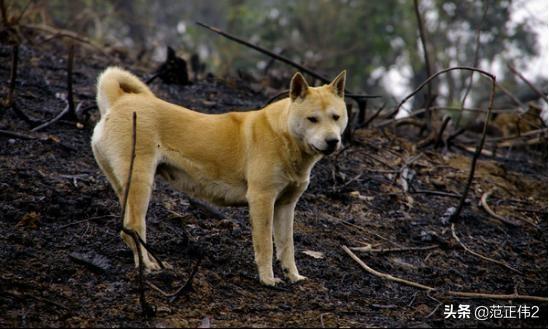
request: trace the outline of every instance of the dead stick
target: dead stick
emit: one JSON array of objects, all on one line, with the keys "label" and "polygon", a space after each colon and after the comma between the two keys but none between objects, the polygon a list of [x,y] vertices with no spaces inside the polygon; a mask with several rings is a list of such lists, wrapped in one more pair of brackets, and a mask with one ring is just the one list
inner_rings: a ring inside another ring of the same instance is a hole
[{"label": "dead stick", "polygon": [[446,116],[442,124],[434,142],[434,147],[436,148],[440,145],[444,131],[446,128],[451,119],[449,116]]},{"label": "dead stick", "polygon": [[482,195],[480,203],[484,210],[493,217],[507,224],[514,226],[521,226],[521,224],[517,222],[499,215],[494,212],[489,206],[487,201],[489,197],[495,190],[495,188],[492,188],[492,189],[486,192]]},{"label": "dead stick", "polygon": [[[470,298],[490,299],[509,300],[521,300],[528,301],[547,302],[547,298],[543,297],[526,295],[512,294],[497,294],[473,292],[445,291],[439,290],[442,292],[450,296]],[[400,278],[384,273],[377,271],[367,265],[348,248],[343,245],[342,249],[366,271],[383,279],[396,282],[428,291],[438,291],[438,289],[412,281]]]},{"label": "dead stick", "polygon": [[384,110],[385,106],[385,102],[384,105],[383,103],[374,114],[358,127],[359,128],[363,128],[368,127],[368,126],[372,121],[378,117],[380,113]]},{"label": "dead stick", "polygon": [[68,113],[69,113],[69,107],[68,102],[66,106],[57,116],[56,116],[52,119],[30,130],[33,132],[35,132],[43,129],[53,124],[58,121]]},{"label": "dead stick", "polygon": [[478,144],[471,163],[470,170],[466,185],[461,198],[455,211],[450,218],[450,222],[456,222],[458,219],[462,209],[465,203],[466,198],[473,180],[476,167],[476,163],[483,149],[484,144],[486,136],[488,125],[494,101],[495,93],[496,77],[487,72],[478,70],[478,72],[486,75],[492,80],[492,84],[488,110],[485,117],[483,129],[481,138]]},{"label": "dead stick", "polygon": [[[138,261],[139,272],[138,276],[139,296],[143,314],[146,317],[154,313],[154,309],[148,304],[145,298],[143,281],[144,271],[143,259],[140,240],[137,232],[129,229],[126,230],[123,223],[123,231],[132,237],[138,253]],[[131,156],[130,163],[123,200],[121,216],[121,220],[122,224],[124,221],[129,193],[131,186],[134,162],[136,155],[135,151],[136,147],[136,125],[137,117],[136,112],[133,112],[132,121],[132,133]]]},{"label": "dead stick", "polygon": [[76,115],[74,99],[73,90],[73,73],[74,51],[74,44],[71,42],[69,46],[69,50],[67,64],[67,100],[69,109],[68,116],[72,119],[76,119]]},{"label": "dead stick", "polygon": [[0,9],[2,18],[2,22],[5,27],[8,27],[9,25],[7,14],[6,5],[5,7],[5,2],[4,0],[0,0]]},{"label": "dead stick", "polygon": [[[477,68],[466,66],[457,66],[441,70],[429,77],[418,87],[411,93],[404,98],[396,107],[393,111],[385,117],[392,117],[398,113],[403,104],[420,91],[423,87],[431,82],[435,78],[442,74],[452,71],[457,70],[461,70],[474,71],[484,75],[494,80],[495,82],[495,76],[488,72]],[[492,107],[490,106],[490,112]]]},{"label": "dead stick", "polygon": [[435,249],[439,247],[438,245],[429,245],[431,246],[417,247],[412,247],[394,248],[390,248],[372,249],[371,246],[361,247],[355,247],[349,248],[352,250],[362,252],[383,253],[401,252],[408,251],[422,251]]},{"label": "dead stick", "polygon": [[492,138],[488,138],[487,141],[490,142],[499,142],[524,138],[534,135],[541,134],[547,134],[548,128],[543,128],[535,130],[534,130],[518,135],[504,137]]},{"label": "dead stick", "polygon": [[9,137],[22,139],[29,140],[40,139],[40,137],[29,135],[23,133],[12,131],[4,130],[0,129],[0,135],[3,135]]},{"label": "dead stick", "polygon": [[502,266],[516,273],[521,274],[522,274],[522,272],[514,268],[502,261],[497,260],[487,257],[472,250],[465,245],[459,238],[456,233],[455,229],[455,225],[456,224],[452,223],[451,228],[452,235],[456,241],[460,244],[463,249],[473,255],[486,261],[494,263]]},{"label": "dead stick", "polygon": [[12,46],[12,52],[11,63],[10,76],[9,89],[8,94],[6,100],[4,100],[3,105],[7,108],[12,106],[14,102],[13,98],[16,84],[17,73],[18,59],[18,55],[19,45],[17,44]]},{"label": "dead stick", "polygon": [[[489,7],[488,6],[489,2],[484,2],[484,8],[480,22],[477,27],[476,31],[475,46],[474,57],[473,62],[473,66],[476,67],[478,66],[479,57],[480,43],[480,34],[481,28],[485,20],[486,15]],[[473,82],[473,76],[474,72],[471,72],[469,79],[467,88],[461,102],[461,109],[465,108],[465,103],[468,96],[471,90]],[[460,122],[462,113],[460,112],[457,122],[456,126],[458,126]]]},{"label": "dead stick", "polygon": [[103,54],[107,54],[106,53],[103,46],[96,44],[92,41],[73,32],[68,30],[58,29],[44,24],[40,25],[26,24],[22,24],[19,26],[32,30],[38,30],[47,33],[51,34],[55,37],[62,37],[69,38],[78,42],[89,46],[97,50]]},{"label": "dead stick", "polygon": [[548,102],[548,97],[540,90],[535,86],[518,71],[509,63],[507,63],[508,68],[510,69],[512,73],[513,73],[517,76],[524,82],[535,92],[547,102]]},{"label": "dead stick", "polygon": [[[331,81],[326,77],[308,68],[293,61],[288,58],[265,49],[254,44],[248,42],[242,39],[227,33],[219,29],[200,22],[195,23],[200,26],[238,43],[246,46],[271,57],[275,59],[285,63],[296,68],[301,71],[306,73],[317,79],[321,80],[325,83],[330,83]],[[378,98],[382,96],[366,95],[359,95],[350,93],[348,90],[345,90],[345,96],[353,99]]]},{"label": "dead stick", "polygon": [[[425,30],[424,23],[422,19],[421,14],[419,8],[418,0],[414,0],[414,8],[419,30],[425,64],[427,77],[431,76],[432,67],[429,55]],[[425,106],[427,110],[426,112],[429,128],[431,125],[431,113],[429,109],[430,105],[433,96],[431,84],[427,85],[428,91],[427,98]]]},{"label": "dead stick", "polygon": [[[426,112],[426,109],[422,108],[407,114],[407,116],[399,118],[394,118],[383,121],[373,128],[382,128],[391,124],[399,122],[424,113]],[[473,112],[481,112],[485,113],[488,109],[476,108],[464,108],[462,109],[458,107],[444,107],[438,106],[436,107],[431,107],[430,110],[433,111],[439,111],[443,110],[454,111],[460,111],[460,110],[464,111]],[[508,113],[516,109],[492,109],[492,113]],[[392,115],[388,115],[385,117],[389,117]]]}]

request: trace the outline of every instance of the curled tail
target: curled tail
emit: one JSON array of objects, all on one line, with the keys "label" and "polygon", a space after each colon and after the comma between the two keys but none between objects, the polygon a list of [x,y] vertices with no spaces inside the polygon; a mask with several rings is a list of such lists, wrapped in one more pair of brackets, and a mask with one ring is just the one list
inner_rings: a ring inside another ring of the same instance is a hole
[{"label": "curled tail", "polygon": [[117,67],[109,67],[99,76],[97,84],[97,102],[101,115],[104,116],[120,97],[127,93],[154,95],[153,94],[150,89],[134,75],[129,72]]}]

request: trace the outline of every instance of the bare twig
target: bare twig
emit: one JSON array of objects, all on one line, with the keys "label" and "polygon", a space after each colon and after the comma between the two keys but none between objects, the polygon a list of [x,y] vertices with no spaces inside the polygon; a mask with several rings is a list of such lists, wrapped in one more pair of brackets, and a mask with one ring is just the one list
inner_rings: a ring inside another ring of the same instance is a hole
[{"label": "bare twig", "polygon": [[461,196],[460,194],[442,191],[427,190],[419,189],[414,189],[410,191],[413,193],[426,194],[442,196],[448,197],[461,198]]},{"label": "bare twig", "polygon": [[13,138],[16,138],[28,140],[40,139],[40,137],[26,134],[18,132],[13,131],[3,130],[0,129],[0,135],[2,135]]},{"label": "bare twig", "polygon": [[441,143],[444,131],[446,128],[451,119],[448,115],[444,119],[444,120],[434,141],[434,147],[437,148],[440,144]]},{"label": "bare twig", "polygon": [[[384,120],[373,128],[382,128],[395,123],[410,119],[412,117],[420,115],[426,112],[426,109],[422,108],[409,113],[407,116],[399,118],[395,118]],[[488,109],[478,108],[465,108],[461,109],[460,107],[445,107],[437,106],[435,107],[430,107],[430,111],[460,111],[475,112],[479,112],[486,113]],[[515,111],[515,109],[492,109],[492,113],[510,113],[511,111]],[[390,114],[384,117],[389,117],[392,115]]]},{"label": "bare twig", "polygon": [[[473,63],[473,67],[477,67],[479,61],[480,39],[480,33],[483,22],[484,23],[485,19],[488,9],[489,2],[484,2],[484,8],[480,22],[476,30],[475,47]],[[465,107],[466,100],[471,90],[473,83],[473,76],[474,72],[471,72],[467,88],[461,102],[461,110]],[[459,126],[461,119],[462,115],[462,111],[461,111],[457,120],[456,121],[456,126]]]},{"label": "bare twig", "polygon": [[[430,60],[424,23],[420,12],[419,7],[418,0],[414,0],[414,8],[419,30],[420,38],[422,46],[426,72],[427,77],[431,76],[432,69],[432,65]],[[427,87],[428,91],[426,100],[425,105],[427,117],[427,121],[430,128],[431,122],[431,113],[429,108],[433,99],[432,87],[430,83]]]},{"label": "bare twig", "polygon": [[342,249],[365,270],[370,273],[383,279],[399,283],[428,291],[440,291],[450,296],[468,298],[488,299],[509,300],[521,300],[526,301],[547,302],[548,298],[544,297],[514,294],[498,294],[474,292],[447,291],[443,291],[439,289],[412,281],[393,276],[392,275],[380,272],[373,269],[366,264],[347,247],[342,245]]},{"label": "bare twig", "polygon": [[356,251],[362,252],[381,253],[401,252],[410,251],[419,251],[430,250],[435,249],[439,247],[438,245],[433,245],[421,247],[413,247],[391,248],[387,248],[373,249],[371,245],[369,245],[365,247],[352,247],[349,249]]},{"label": "bare twig", "polygon": [[451,228],[452,235],[454,238],[461,246],[464,250],[477,257],[486,261],[494,263],[502,266],[516,273],[521,274],[522,274],[522,272],[514,268],[502,261],[499,261],[488,257],[474,251],[467,247],[459,238],[456,233],[455,229],[455,225],[456,224],[452,223]]},{"label": "bare twig", "polygon": [[[418,87],[414,91],[408,95],[397,105],[393,111],[386,116],[387,118],[391,118],[398,113],[403,104],[406,102],[424,87],[429,84],[432,80],[440,75],[451,71],[458,70],[462,70],[473,71],[478,72],[486,76],[495,81],[495,76],[488,72],[477,68],[466,66],[456,66],[439,71],[433,75],[429,77]],[[490,106],[490,112],[492,107]],[[425,112],[425,110],[422,111]]]},{"label": "bare twig", "polygon": [[84,219],[69,223],[59,227],[59,229],[64,229],[71,226],[80,224],[82,223],[91,221],[99,219],[110,218],[117,217],[117,216],[110,214],[109,215],[97,216]]},{"label": "bare twig", "polygon": [[16,44],[12,46],[11,68],[10,69],[10,78],[8,94],[2,105],[7,108],[11,107],[14,103],[14,94],[17,76],[18,54],[19,46],[20,45]]},{"label": "bare twig", "polygon": [[74,48],[73,43],[69,47],[68,57],[67,64],[67,97],[65,100],[67,104],[65,108],[62,112],[52,119],[32,129],[31,131],[37,131],[45,128],[66,117],[67,119],[72,120],[76,120],[77,118],[76,114],[77,110],[83,103],[79,103],[75,109],[73,90],[73,80],[72,78],[73,74]]},{"label": "bare twig", "polygon": [[62,37],[71,39],[83,44],[87,45],[99,51],[103,54],[106,53],[103,46],[98,45],[92,41],[87,38],[81,36],[71,31],[60,29],[55,28],[44,24],[40,25],[27,24],[23,24],[22,27],[33,30],[38,30],[47,33],[52,34],[52,37]]},{"label": "bare twig", "polygon": [[496,84],[497,89],[499,89],[511,99],[520,109],[524,109],[525,107],[523,103],[507,89],[503,86],[500,84]]},{"label": "bare twig", "polygon": [[[262,53],[296,68],[301,71],[308,74],[313,77],[325,83],[329,83],[332,81],[324,76],[308,68],[293,61],[288,58],[270,51],[232,35],[223,31],[219,29],[200,22],[195,23],[200,26],[218,34],[226,38],[248,47]],[[374,98],[378,98],[382,96],[368,95],[363,95],[353,94],[346,90],[345,91],[345,96],[357,100],[361,99]]]},{"label": "bare twig", "polygon": [[[138,279],[140,303],[141,303],[143,315],[147,318],[154,314],[154,308],[145,300],[143,281],[144,283],[144,271],[143,258],[141,246],[141,240],[137,232],[126,228],[122,223],[122,230],[133,239],[138,253],[139,269]],[[126,214],[127,204],[133,171],[134,161],[136,156],[135,152],[136,144],[136,125],[137,117],[136,112],[133,112],[132,121],[132,133],[131,156],[130,163],[123,200],[121,216],[121,222],[123,223]]]},{"label": "bare twig", "polygon": [[69,107],[68,103],[67,103],[66,107],[56,116],[52,119],[30,130],[33,132],[35,132],[43,129],[55,123],[65,116],[68,112],[69,114]]},{"label": "bare twig", "polygon": [[372,121],[378,117],[380,113],[384,110],[385,106],[385,102],[384,104],[382,104],[374,114],[358,127],[359,128],[363,128],[368,127],[368,126]]},{"label": "bare twig", "polygon": [[495,188],[492,188],[492,189],[486,192],[482,195],[480,203],[484,210],[493,217],[507,224],[514,226],[521,226],[521,223],[515,221],[499,215],[494,212],[489,206],[487,201],[488,199],[495,190]]},{"label": "bare twig", "polygon": [[548,102],[548,98],[546,94],[545,94],[535,86],[527,79],[515,68],[509,63],[507,63],[508,68],[517,76],[523,81],[536,93],[542,98],[544,99],[546,103]]},{"label": "bare twig", "polygon": [[201,262],[201,258],[199,258],[196,263],[189,277],[184,285],[183,285],[173,292],[169,293],[164,291],[154,284],[146,280],[146,284],[164,296],[170,298],[171,303],[172,302],[176,299],[183,293],[189,292],[192,288],[192,283],[193,279],[198,271]]},{"label": "bare twig", "polygon": [[67,99],[69,111],[67,116],[71,119],[76,119],[76,112],[74,100],[73,89],[73,73],[74,51],[74,44],[70,42],[69,48],[67,64]]},{"label": "bare twig", "polygon": [[5,2],[4,0],[0,0],[0,10],[2,18],[2,23],[5,27],[9,26],[8,18],[7,15],[7,11],[6,7]]}]

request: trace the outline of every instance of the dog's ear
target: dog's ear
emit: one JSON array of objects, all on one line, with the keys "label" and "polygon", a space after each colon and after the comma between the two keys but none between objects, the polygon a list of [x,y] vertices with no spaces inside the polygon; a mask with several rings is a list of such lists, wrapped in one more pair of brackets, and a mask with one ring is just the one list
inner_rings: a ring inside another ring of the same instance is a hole
[{"label": "dog's ear", "polygon": [[345,86],[346,76],[346,70],[343,70],[329,85],[332,90],[336,95],[340,97],[344,97]]},{"label": "dog's ear", "polygon": [[301,73],[297,72],[298,73],[295,73],[291,80],[290,86],[290,90],[289,94],[292,101],[296,100],[298,98],[303,98],[307,95],[309,86],[307,82]]}]

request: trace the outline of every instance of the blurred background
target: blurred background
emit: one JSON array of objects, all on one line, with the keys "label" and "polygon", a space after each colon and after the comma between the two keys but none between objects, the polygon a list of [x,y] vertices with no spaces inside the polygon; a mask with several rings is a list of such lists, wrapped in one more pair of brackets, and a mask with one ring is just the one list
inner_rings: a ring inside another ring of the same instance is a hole
[{"label": "blurred background", "polygon": [[[427,77],[413,0],[364,1],[360,0],[261,0],[217,0],[160,1],[128,0],[103,1],[97,0],[50,0],[36,2],[25,16],[26,23],[41,24],[77,32],[146,66],[155,66],[166,58],[166,45],[175,48],[177,55],[187,59],[200,60],[205,70],[219,76],[239,74],[260,80],[268,77],[282,84],[275,88],[283,88],[294,69],[213,33],[195,24],[199,20],[294,60],[328,76],[334,76],[344,68],[348,69],[350,90],[385,96],[382,101],[391,103],[405,96]],[[535,95],[511,73],[506,65],[511,64],[537,85],[546,90],[548,70],[547,53],[548,28],[547,17],[547,0],[501,0],[479,1],[447,0],[424,0],[419,2],[419,9],[424,20],[427,45],[433,67],[432,72],[455,65],[477,66],[496,74],[499,83],[525,102]],[[437,102],[450,106],[460,104],[469,83],[469,72],[455,71],[440,78],[433,86],[438,97]],[[487,82],[485,87],[472,89],[465,105],[472,106],[488,98],[489,86]],[[23,8],[27,1],[16,1],[10,6]],[[417,104],[409,104],[408,108],[417,108]]]}]

